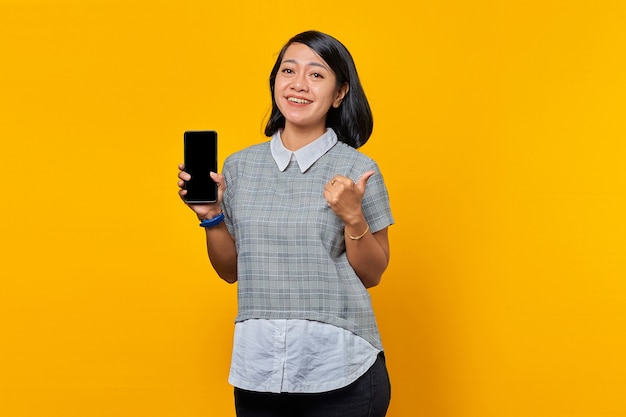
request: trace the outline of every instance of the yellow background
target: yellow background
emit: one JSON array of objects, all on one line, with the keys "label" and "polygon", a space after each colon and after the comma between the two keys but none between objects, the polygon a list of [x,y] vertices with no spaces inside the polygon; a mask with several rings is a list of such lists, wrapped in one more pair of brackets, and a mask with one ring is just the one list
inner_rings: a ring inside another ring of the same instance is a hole
[{"label": "yellow background", "polygon": [[379,161],[390,191],[396,223],[391,230],[392,263],[380,286],[371,290],[394,385],[389,417],[493,417],[626,416],[626,114],[626,5],[623,1],[469,0],[363,2],[359,0],[276,1],[0,0],[0,236],[0,415],[8,417],[140,416],[157,417],[234,416],[231,387],[226,383],[237,290],[216,278],[205,257],[202,229],[177,197],[176,167],[182,158],[182,131],[189,129],[217,129],[220,158],[265,138],[260,134],[269,106],[267,78],[280,46],[294,33],[313,28],[333,34],[351,49],[375,114],[375,132],[363,151]]}]

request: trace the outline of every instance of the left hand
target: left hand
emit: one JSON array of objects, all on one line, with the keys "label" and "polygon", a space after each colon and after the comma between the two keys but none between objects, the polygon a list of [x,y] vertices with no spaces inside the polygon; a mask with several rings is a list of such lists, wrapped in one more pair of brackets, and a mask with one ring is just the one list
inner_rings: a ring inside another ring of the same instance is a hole
[{"label": "left hand", "polygon": [[335,175],[324,187],[324,196],[329,206],[344,223],[349,224],[357,221],[362,218],[362,209],[361,204],[363,196],[365,192],[367,182],[371,176],[375,174],[375,171],[371,170],[362,174],[356,183],[349,178],[341,175]]}]

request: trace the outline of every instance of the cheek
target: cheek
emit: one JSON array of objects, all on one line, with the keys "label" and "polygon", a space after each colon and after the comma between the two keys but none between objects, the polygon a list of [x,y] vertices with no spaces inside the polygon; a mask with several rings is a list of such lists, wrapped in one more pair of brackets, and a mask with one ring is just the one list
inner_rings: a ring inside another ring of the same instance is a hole
[{"label": "cheek", "polygon": [[275,81],[274,79],[274,84],[273,88],[274,92],[274,97],[278,97],[284,90],[284,83],[282,82],[280,77],[276,77]]},{"label": "cheek", "polygon": [[319,97],[323,97],[326,103],[332,104],[338,96],[338,91],[336,88],[327,86],[322,90],[318,91]]},{"label": "cheek", "polygon": [[279,84],[277,82],[274,87],[274,91],[273,98],[277,106],[282,113],[282,104],[281,100],[282,96]]},{"label": "cheek", "polygon": [[276,106],[280,112],[281,113],[284,115],[285,111],[284,107],[284,103],[281,100],[280,94],[274,94],[274,98],[276,105]]}]

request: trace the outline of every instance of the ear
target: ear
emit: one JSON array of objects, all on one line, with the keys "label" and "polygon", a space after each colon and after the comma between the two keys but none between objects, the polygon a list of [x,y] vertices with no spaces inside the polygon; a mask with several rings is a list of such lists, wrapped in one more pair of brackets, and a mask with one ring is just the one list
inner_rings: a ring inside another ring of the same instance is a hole
[{"label": "ear", "polygon": [[346,81],[337,91],[337,95],[335,101],[333,102],[333,106],[334,108],[338,108],[341,104],[342,102],[349,90],[349,85]]}]

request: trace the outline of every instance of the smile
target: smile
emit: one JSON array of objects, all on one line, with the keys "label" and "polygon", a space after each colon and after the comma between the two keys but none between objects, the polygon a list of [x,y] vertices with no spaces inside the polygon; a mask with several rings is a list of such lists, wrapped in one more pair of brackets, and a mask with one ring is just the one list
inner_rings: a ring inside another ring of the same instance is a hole
[{"label": "smile", "polygon": [[311,101],[303,99],[293,97],[289,97],[287,100],[294,103],[301,104],[310,104],[311,102]]}]

